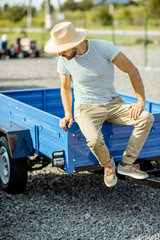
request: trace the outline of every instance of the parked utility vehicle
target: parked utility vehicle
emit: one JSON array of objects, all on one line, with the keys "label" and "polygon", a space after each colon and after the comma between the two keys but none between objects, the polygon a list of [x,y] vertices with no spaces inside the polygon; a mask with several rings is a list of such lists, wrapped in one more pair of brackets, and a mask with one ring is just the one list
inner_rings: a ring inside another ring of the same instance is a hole
[{"label": "parked utility vehicle", "polygon": [[[101,167],[87,145],[86,140],[79,128],[76,122],[65,132],[60,128],[59,123],[60,119],[64,116],[63,108],[60,95],[60,89],[39,89],[37,90],[25,90],[1,92],[0,97],[0,183],[3,189],[11,193],[17,193],[21,192],[25,189],[27,181],[27,174],[28,170],[37,170],[37,163],[40,165],[38,169],[41,169],[51,163],[54,166],[59,167],[67,173],[72,173],[85,170],[92,171],[99,171]],[[146,109],[154,115],[155,120],[148,137],[138,157],[141,161],[141,169],[149,173],[150,178],[146,180],[136,180],[130,177],[119,176],[126,180],[155,187],[160,187],[160,182],[150,177],[160,176],[160,102],[146,100]],[[123,153],[125,149],[132,131],[134,127],[128,126],[121,126],[105,122],[103,126],[102,130],[106,144],[111,154],[114,158],[116,164],[121,161]],[[123,94],[119,94],[126,103],[135,103],[137,98]]]},{"label": "parked utility vehicle", "polygon": [[16,58],[33,57],[39,57],[40,53],[38,49],[37,50],[37,46],[36,41],[29,38],[18,38],[17,40],[12,43],[9,49],[9,53],[11,58],[17,57]]}]

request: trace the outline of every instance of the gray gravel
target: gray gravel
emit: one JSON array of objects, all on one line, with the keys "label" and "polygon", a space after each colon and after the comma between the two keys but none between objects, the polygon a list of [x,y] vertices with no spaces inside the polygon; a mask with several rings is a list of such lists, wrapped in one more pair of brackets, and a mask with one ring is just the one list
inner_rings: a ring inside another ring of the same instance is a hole
[{"label": "gray gravel", "polygon": [[53,169],[48,166],[46,169],[29,174],[29,178],[27,188],[23,194],[13,196],[0,191],[1,213],[0,223],[1,227],[1,239],[23,240],[21,239],[30,240],[68,239],[79,240],[101,239],[108,240],[124,240],[126,239],[133,240],[144,239],[142,240],[160,239],[160,232],[159,211],[160,207],[159,196],[159,190],[128,183],[120,180],[114,188],[110,189],[106,187],[103,181],[103,176],[87,172],[83,173],[73,174],[68,175],[60,172],[56,169]]},{"label": "gray gravel", "polygon": [[[30,59],[29,58],[20,60],[15,59],[11,60],[0,60],[0,90],[4,90],[38,88],[56,88],[60,86],[59,76],[56,71],[57,61],[57,55],[51,57],[35,59],[34,58]],[[133,47],[129,47],[119,46],[120,50],[126,54],[134,63],[138,68],[142,77],[145,86],[146,94],[146,98],[158,101],[160,101],[160,53],[160,46],[156,46],[155,48],[151,47],[148,48],[148,66],[144,68],[144,48],[140,46]],[[128,75],[123,73],[116,68],[115,73],[115,86],[118,91],[129,94],[134,95],[134,91],[128,78]]]},{"label": "gray gravel", "polygon": [[[102,175],[87,172],[72,174],[66,174],[50,166],[40,171],[29,173],[27,188],[23,194],[11,195],[4,192],[0,188],[0,240],[56,240],[60,239],[79,240],[159,240],[160,238],[160,201],[160,190],[125,182],[126,181],[119,180],[116,186],[110,189],[105,186]],[[0,90],[28,88],[55,87],[59,87],[59,82],[56,67],[57,57],[49,57],[45,58],[16,60],[0,60]],[[160,66],[156,65],[160,63],[160,57],[155,50],[155,54],[151,55],[154,60],[150,63],[157,63],[144,69],[140,60],[143,49],[131,48],[129,50],[121,46],[122,51],[126,53],[134,62],[138,66],[145,84],[147,98],[160,101],[160,97],[159,93],[160,87],[160,83],[159,79],[160,73]],[[115,83],[118,91],[127,93],[134,94],[127,76],[116,69],[116,79]],[[139,53],[138,58],[134,53]],[[155,62],[155,55],[157,59]]]}]

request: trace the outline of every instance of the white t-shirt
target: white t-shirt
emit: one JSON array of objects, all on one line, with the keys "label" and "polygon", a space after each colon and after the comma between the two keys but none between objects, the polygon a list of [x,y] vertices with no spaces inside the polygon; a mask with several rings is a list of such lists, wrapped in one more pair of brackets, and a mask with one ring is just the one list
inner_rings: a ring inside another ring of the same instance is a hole
[{"label": "white t-shirt", "polygon": [[58,62],[57,71],[62,74],[66,75],[70,74],[73,85],[75,102],[74,104],[74,108],[81,106],[79,105],[85,103],[100,104],[110,102],[112,98],[118,96],[114,86],[114,65],[112,62],[117,55],[120,51],[115,45],[107,41],[103,40],[89,40],[89,47],[87,52],[83,55],[77,55],[69,61],[64,57],[60,56]]}]

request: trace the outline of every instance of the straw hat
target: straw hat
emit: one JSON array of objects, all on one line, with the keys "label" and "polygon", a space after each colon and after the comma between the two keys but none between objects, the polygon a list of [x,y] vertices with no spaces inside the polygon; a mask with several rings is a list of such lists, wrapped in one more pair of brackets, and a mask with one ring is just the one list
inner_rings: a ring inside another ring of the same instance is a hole
[{"label": "straw hat", "polygon": [[87,35],[87,31],[84,29],[75,29],[72,23],[70,22],[63,22],[54,26],[50,33],[51,34],[51,38],[49,39],[45,45],[44,50],[45,52],[50,53],[57,53],[72,48],[77,45],[85,39]]}]

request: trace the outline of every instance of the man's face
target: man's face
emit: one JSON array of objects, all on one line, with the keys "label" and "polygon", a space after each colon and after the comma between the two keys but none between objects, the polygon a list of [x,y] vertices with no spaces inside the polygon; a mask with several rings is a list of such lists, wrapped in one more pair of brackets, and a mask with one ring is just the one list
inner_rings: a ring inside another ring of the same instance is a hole
[{"label": "man's face", "polygon": [[64,57],[69,60],[70,60],[75,57],[77,52],[77,48],[74,47],[74,48],[69,49],[65,51],[60,52],[58,53],[60,57],[61,56]]}]

